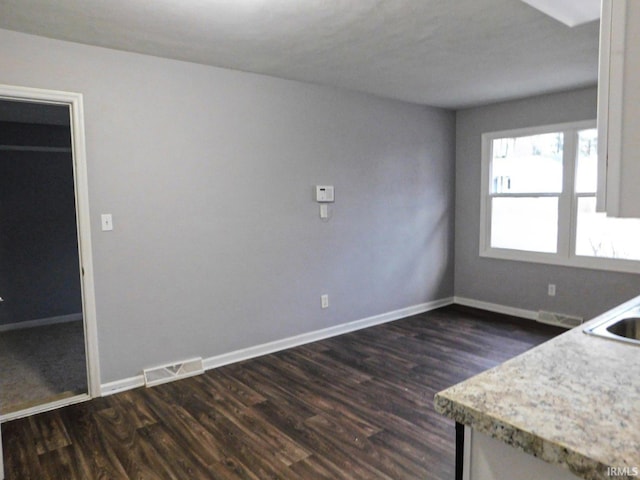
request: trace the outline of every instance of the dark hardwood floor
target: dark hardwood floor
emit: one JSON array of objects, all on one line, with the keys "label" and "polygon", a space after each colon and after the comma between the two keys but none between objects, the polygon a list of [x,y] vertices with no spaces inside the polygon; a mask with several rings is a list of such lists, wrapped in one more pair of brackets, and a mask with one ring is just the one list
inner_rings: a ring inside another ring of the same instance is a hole
[{"label": "dark hardwood floor", "polygon": [[457,307],[446,308],[213,370],[200,376],[148,389],[141,388],[2,425],[6,480],[49,479],[290,479],[419,479],[450,480],[454,478],[454,424],[434,412],[433,397],[436,392],[506,360],[564,331],[528,321]]}]

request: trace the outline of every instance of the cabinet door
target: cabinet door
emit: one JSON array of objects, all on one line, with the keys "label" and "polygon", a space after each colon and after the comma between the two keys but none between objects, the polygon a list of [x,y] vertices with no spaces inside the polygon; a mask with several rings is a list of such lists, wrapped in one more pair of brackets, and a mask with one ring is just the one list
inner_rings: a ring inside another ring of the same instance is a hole
[{"label": "cabinet door", "polygon": [[600,166],[599,175],[598,208],[611,216],[640,218],[640,2],[635,0],[604,0],[601,21],[600,65],[598,109],[599,149]]}]

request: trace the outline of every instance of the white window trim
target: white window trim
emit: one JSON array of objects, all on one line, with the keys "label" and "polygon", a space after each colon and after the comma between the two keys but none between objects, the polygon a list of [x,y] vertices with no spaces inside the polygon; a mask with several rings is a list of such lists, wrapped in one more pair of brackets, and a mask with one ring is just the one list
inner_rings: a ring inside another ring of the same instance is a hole
[{"label": "white window trim", "polygon": [[[583,121],[490,132],[482,134],[482,148],[479,253],[480,257],[582,268],[631,273],[640,273],[640,261],[582,256],[575,255],[577,217],[576,198],[580,196],[593,196],[589,194],[574,194],[574,186],[576,159],[569,158],[570,153],[575,150],[575,135],[565,135],[563,186],[563,192],[557,196],[559,200],[558,227],[558,253],[544,253],[491,247],[491,202],[489,172],[492,155],[492,141],[497,138],[525,136],[563,131],[575,131],[596,128],[596,120]],[[570,145],[570,149],[565,148]]]}]

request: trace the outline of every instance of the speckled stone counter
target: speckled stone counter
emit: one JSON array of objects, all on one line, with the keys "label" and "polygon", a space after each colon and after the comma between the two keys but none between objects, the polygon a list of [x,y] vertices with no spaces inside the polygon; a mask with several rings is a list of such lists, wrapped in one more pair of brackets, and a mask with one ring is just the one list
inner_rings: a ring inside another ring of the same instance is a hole
[{"label": "speckled stone counter", "polygon": [[[435,395],[435,407],[438,412],[474,429],[551,463],[566,467],[577,476],[588,480],[613,478],[609,467],[624,468],[640,468],[640,345],[632,345],[585,334],[582,326],[569,331],[501,365],[445,390]],[[640,303],[640,296],[588,323],[601,323],[606,317],[617,315]],[[630,476],[616,476],[615,478],[639,478]]]}]

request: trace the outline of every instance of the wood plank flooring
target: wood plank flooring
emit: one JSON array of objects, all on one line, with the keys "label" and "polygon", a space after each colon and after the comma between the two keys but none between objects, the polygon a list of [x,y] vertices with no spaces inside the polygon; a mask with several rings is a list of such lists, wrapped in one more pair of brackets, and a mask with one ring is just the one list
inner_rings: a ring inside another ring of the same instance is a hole
[{"label": "wood plank flooring", "polygon": [[141,388],[2,425],[6,480],[141,479],[417,479],[450,480],[454,478],[454,423],[434,413],[432,396],[440,390],[502,362],[564,331],[529,321],[458,307],[446,308],[213,370],[203,375],[149,389]]}]

